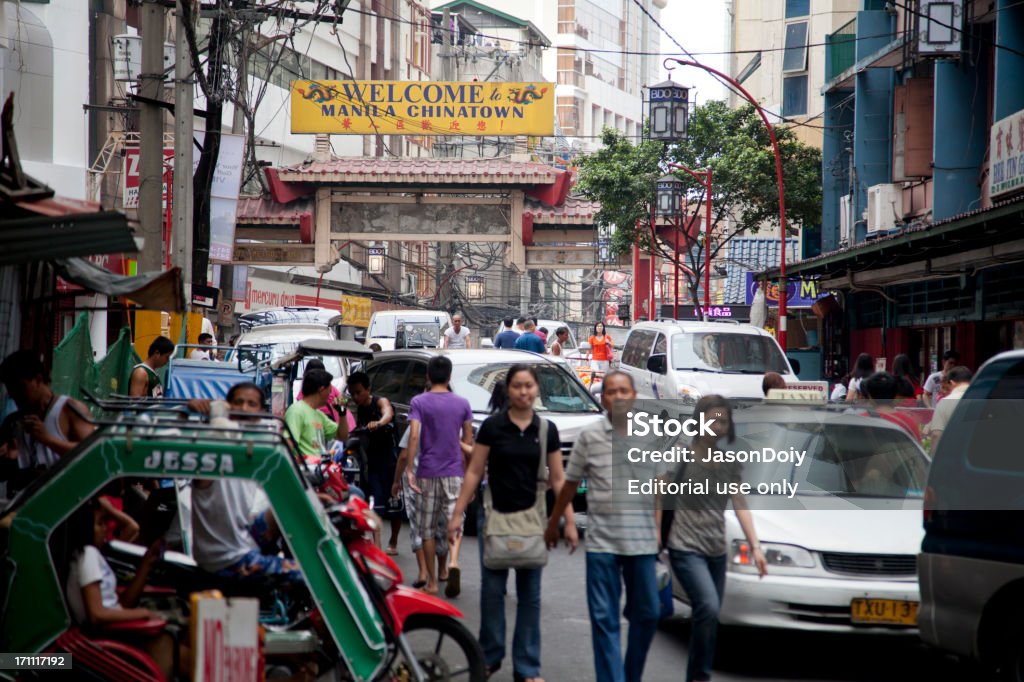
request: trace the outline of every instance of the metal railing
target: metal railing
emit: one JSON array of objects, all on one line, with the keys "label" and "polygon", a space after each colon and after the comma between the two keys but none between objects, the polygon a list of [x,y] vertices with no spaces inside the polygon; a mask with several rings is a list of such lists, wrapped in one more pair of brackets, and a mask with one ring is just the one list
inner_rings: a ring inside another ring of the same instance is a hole
[{"label": "metal railing", "polygon": [[829,60],[827,67],[826,81],[832,80],[854,65],[856,58],[856,17],[825,37],[828,48]]}]

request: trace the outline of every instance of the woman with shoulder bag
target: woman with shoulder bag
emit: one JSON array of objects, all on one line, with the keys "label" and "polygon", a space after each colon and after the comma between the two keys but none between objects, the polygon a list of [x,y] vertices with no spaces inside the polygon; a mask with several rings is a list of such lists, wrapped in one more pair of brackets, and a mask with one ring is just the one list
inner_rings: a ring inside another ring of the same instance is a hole
[{"label": "woman with shoulder bag", "polygon": [[[506,378],[508,401],[506,409],[486,419],[480,427],[471,459],[448,531],[452,540],[459,535],[461,516],[474,494],[487,466],[488,478],[479,525],[481,529],[481,622],[480,639],[490,674],[498,670],[505,655],[505,613],[504,596],[510,567],[516,569],[517,611],[512,654],[514,682],[540,682],[540,596],[542,568],[548,560],[543,535],[547,523],[545,496],[547,484],[558,494],[565,480],[558,431],[554,424],[536,414],[533,409],[540,388],[536,371],[529,365],[515,365],[509,369]],[[570,507],[565,513],[567,542],[574,549],[578,540]]]}]

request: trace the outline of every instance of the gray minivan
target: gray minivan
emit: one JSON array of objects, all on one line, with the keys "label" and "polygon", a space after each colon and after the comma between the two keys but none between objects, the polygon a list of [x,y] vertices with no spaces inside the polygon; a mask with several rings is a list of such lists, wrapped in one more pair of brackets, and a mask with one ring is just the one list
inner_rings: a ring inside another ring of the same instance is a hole
[{"label": "gray minivan", "polygon": [[1020,424],[1024,423],[1024,350],[999,354],[984,364],[959,402],[940,439],[929,473],[925,494],[924,539],[918,561],[921,598],[918,626],[924,641],[952,653],[977,660],[1000,671],[1003,680],[1024,681],[1024,525],[1024,457],[1020,445]]}]

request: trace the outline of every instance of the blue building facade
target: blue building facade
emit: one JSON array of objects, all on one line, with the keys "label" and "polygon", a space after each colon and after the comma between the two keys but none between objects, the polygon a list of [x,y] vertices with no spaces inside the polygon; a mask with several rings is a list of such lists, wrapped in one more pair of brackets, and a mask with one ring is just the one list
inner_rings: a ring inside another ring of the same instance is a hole
[{"label": "blue building facade", "polygon": [[992,164],[1024,147],[1024,99],[1024,4],[1016,0],[994,0],[993,4],[958,0],[952,21],[930,20],[927,0],[897,4],[864,0],[856,18],[827,37],[824,94],[823,195],[820,254],[788,267],[788,275],[818,278],[824,287],[834,290],[836,303],[827,314],[823,360],[825,376],[840,377],[857,354],[865,351],[890,363],[897,353],[908,353],[922,374],[932,369],[943,351],[955,347],[972,367],[1002,350],[1024,346],[1024,275],[1024,196],[1021,191],[990,183]]}]

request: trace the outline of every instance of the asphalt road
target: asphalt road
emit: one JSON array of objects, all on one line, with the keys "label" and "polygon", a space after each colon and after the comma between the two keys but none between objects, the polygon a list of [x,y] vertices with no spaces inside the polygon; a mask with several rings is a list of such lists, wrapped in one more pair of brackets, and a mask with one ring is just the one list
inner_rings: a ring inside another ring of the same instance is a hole
[{"label": "asphalt road", "polygon": [[[925,647],[915,636],[887,637],[845,636],[725,628],[720,635],[714,678],[716,682],[762,681],[808,681],[905,682],[924,679],[930,682],[977,682],[983,679],[979,672]],[[543,676],[547,682],[584,682],[594,680],[589,623],[584,588],[585,565],[582,547],[572,556],[562,547],[552,554],[544,573],[542,590]],[[689,632],[687,620],[677,616],[664,621],[653,643],[645,670],[645,680],[655,682],[684,680]],[[462,553],[462,595],[452,600],[464,613],[466,626],[476,635],[479,627],[479,556],[476,538],[466,537]],[[408,585],[416,578],[415,560],[410,552],[406,527],[399,541],[400,555],[396,558]],[[510,593],[506,603],[510,650],[515,611],[514,578],[509,580]],[[512,682],[511,660],[507,657],[501,670],[491,679],[495,682]]]}]

